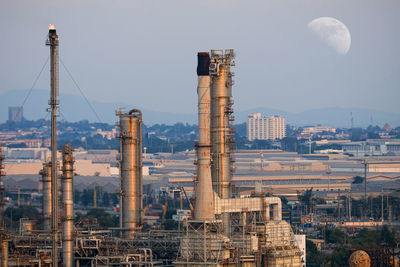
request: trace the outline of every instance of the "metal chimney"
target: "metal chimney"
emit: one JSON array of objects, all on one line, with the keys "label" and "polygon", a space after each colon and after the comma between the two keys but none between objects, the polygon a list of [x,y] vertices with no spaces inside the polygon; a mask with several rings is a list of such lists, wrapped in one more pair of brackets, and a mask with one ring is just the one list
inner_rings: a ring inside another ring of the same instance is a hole
[{"label": "metal chimney", "polygon": [[62,197],[63,213],[62,224],[63,228],[62,235],[62,251],[63,267],[70,267],[74,266],[74,240],[73,236],[74,226],[74,218],[73,187],[73,166],[74,162],[71,144],[67,143],[64,147],[62,151],[62,158],[63,162],[62,171]]},{"label": "metal chimney", "polygon": [[5,176],[3,163],[4,157],[2,153],[1,143],[0,145],[0,266],[8,266],[8,243],[6,230],[5,226],[4,215],[4,208],[5,204],[4,200],[5,194],[5,186],[2,177]]},{"label": "metal chimney", "polygon": [[140,110],[136,109],[132,109],[127,113],[118,112],[120,133],[119,135],[121,147],[120,173],[121,175],[121,205],[120,210],[122,233],[123,238],[132,238],[134,233],[141,225],[141,212],[143,208],[142,199],[143,182],[142,175],[142,114]]},{"label": "metal chimney", "polygon": [[57,120],[57,110],[58,102],[57,98],[58,94],[59,69],[58,54],[58,50],[59,42],[55,27],[53,24],[50,24],[49,29],[48,38],[46,42],[46,45],[50,46],[50,73],[51,93],[51,97],[49,103],[51,111],[51,160],[52,166],[51,170],[52,190],[52,242],[53,240],[52,249],[52,266],[57,267],[58,265],[58,193],[57,168],[57,132],[56,128]]},{"label": "metal chimney", "polygon": [[8,266],[8,240],[5,239],[5,236],[2,236],[0,244],[1,248],[1,264],[0,266]]},{"label": "metal chimney", "polygon": [[47,163],[43,163],[43,167],[41,171],[39,173],[42,177],[42,192],[43,196],[42,203],[43,227],[44,230],[50,233],[51,232],[52,200],[52,196],[51,191],[52,193],[51,178],[51,171],[50,162],[45,162]]},{"label": "metal chimney", "polygon": [[5,222],[4,217],[5,199],[4,201],[5,195],[5,185],[3,180],[2,177],[5,176],[3,163],[4,157],[2,153],[1,143],[0,146],[0,236],[4,230],[5,232]]},{"label": "metal chimney", "polygon": [[210,165],[211,163],[210,150],[210,77],[209,72],[210,56],[208,52],[198,53],[198,64],[197,68],[198,80],[198,86],[197,90],[198,96],[198,115],[199,141],[197,147],[197,157],[198,161],[197,174],[198,180],[196,186],[196,203],[194,215],[196,220],[211,220],[215,219],[214,210],[214,197],[212,185],[211,172]]},{"label": "metal chimney", "polygon": [[[230,118],[232,113],[231,105],[232,107],[232,78],[233,74],[230,70],[230,66],[234,66],[234,53],[232,49],[226,50],[211,50],[210,68],[211,82],[211,145],[212,164],[211,166],[213,186],[214,190],[221,199],[231,198],[231,143],[232,145]],[[230,223],[229,214],[226,213],[222,215],[226,235],[230,236]]]}]

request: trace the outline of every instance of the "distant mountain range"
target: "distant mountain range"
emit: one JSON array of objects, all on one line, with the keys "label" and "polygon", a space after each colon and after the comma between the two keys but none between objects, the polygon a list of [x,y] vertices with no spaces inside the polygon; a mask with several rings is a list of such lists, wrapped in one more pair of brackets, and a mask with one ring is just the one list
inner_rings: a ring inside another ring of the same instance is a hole
[{"label": "distant mountain range", "polygon": [[[303,112],[295,113],[262,107],[239,111],[234,111],[235,123],[240,123],[245,122],[249,113],[260,113],[264,116],[281,115],[287,119],[287,123],[300,126],[313,125],[326,125],[336,127],[350,127],[350,112],[353,114],[354,127],[365,127],[371,124],[371,118],[374,125],[381,125],[388,123],[395,127],[400,126],[400,113],[383,112],[370,109],[354,108],[345,108],[333,107],[307,110]],[[97,117],[83,98],[77,95],[60,94],[60,99],[61,119],[71,121],[88,120],[92,122],[98,122]],[[197,123],[197,114],[185,114],[162,112],[158,112],[142,108],[144,123],[148,125],[159,124],[165,124],[169,125],[178,122],[188,123],[193,124]],[[30,96],[24,106],[24,117],[29,120],[34,120],[48,117],[46,110],[48,106],[49,92],[44,90],[33,90]],[[17,106],[21,105],[29,90],[13,90],[0,95],[0,122],[5,122],[8,118],[8,106]],[[114,112],[121,107],[127,107],[128,105],[120,103],[105,103],[89,100],[102,122],[111,123],[115,123],[117,119]]]}]

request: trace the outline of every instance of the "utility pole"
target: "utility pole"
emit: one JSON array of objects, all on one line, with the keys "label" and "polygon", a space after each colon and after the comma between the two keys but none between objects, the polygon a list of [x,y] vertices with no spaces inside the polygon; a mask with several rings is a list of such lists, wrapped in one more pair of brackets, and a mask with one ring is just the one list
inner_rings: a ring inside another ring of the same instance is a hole
[{"label": "utility pole", "polygon": [[365,159],[363,160],[364,168],[364,199],[365,215],[366,218],[368,215],[367,210],[368,206],[367,199],[367,168],[368,164],[367,159]]},{"label": "utility pole", "polygon": [[260,152],[260,156],[261,166],[261,171],[265,170],[264,169],[264,152]]},{"label": "utility pole", "polygon": [[340,189],[338,189],[338,218],[340,223],[341,219],[341,213],[340,200],[341,196],[340,193]]},{"label": "utility pole", "polygon": [[351,189],[350,187],[349,198],[349,219],[351,222],[352,212],[352,200]]},{"label": "utility pole", "polygon": [[96,210],[97,206],[97,195],[96,188],[95,186],[93,193],[93,202],[94,204],[93,205]]},{"label": "utility pole", "polygon": [[330,176],[331,172],[330,167],[329,167],[326,172],[326,173],[328,176],[328,195],[330,191]]},{"label": "utility pole", "polygon": [[51,172],[52,194],[52,263],[52,267],[58,267],[58,202],[59,198],[58,194],[57,175],[57,111],[58,102],[57,98],[58,92],[58,76],[59,72],[58,55],[58,49],[59,43],[58,36],[56,32],[55,26],[51,24],[49,27],[49,33],[46,45],[50,46],[50,71],[51,93],[51,97],[49,102],[51,113]]},{"label": "utility pole", "polygon": [[383,223],[384,219],[384,198],[383,189],[383,185],[381,188],[381,220]]}]

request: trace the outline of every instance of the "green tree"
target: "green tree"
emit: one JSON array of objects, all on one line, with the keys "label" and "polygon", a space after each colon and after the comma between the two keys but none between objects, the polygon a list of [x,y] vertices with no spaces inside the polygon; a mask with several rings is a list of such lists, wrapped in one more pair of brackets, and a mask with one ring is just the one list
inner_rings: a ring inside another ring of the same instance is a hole
[{"label": "green tree", "polygon": [[351,128],[351,132],[350,139],[352,141],[360,141],[362,140],[363,130],[362,128],[353,128],[352,130]]},{"label": "green tree", "polygon": [[343,246],[342,246],[334,249],[334,251],[331,257],[331,266],[334,267],[342,267],[348,266],[348,259],[350,255],[350,252],[348,248]]},{"label": "green tree", "polygon": [[396,247],[396,242],[395,237],[393,233],[386,224],[385,226],[383,226],[381,230],[379,240],[380,238],[380,244],[387,246],[394,247]]},{"label": "green tree", "polygon": [[4,214],[6,226],[13,227],[17,225],[18,225],[20,219],[23,218],[29,218],[31,219],[38,218],[40,215],[39,211],[35,208],[30,206],[20,206],[18,207],[10,207],[6,209]]},{"label": "green tree", "polygon": [[108,213],[103,209],[92,209],[82,218],[95,218],[100,226],[107,227],[117,227],[119,224],[119,216],[115,215],[112,215]]},{"label": "green tree", "polygon": [[344,245],[346,241],[346,237],[347,237],[346,233],[340,229],[335,227],[336,228],[327,229],[326,234],[326,239],[327,243],[337,244]]},{"label": "green tree", "polygon": [[306,189],[298,198],[304,208],[306,214],[307,213],[308,215],[310,208],[311,210],[312,200],[312,192],[313,188],[309,188],[311,189]]},{"label": "green tree", "polygon": [[318,265],[323,264],[327,262],[326,256],[320,251],[318,250],[316,246],[312,241],[308,240],[306,240],[306,259],[307,265],[309,265],[314,264],[320,266]]},{"label": "green tree", "polygon": [[378,247],[380,234],[378,231],[364,228],[359,231],[359,232],[356,237],[352,239],[351,244],[356,248],[374,248]]},{"label": "green tree", "polygon": [[113,193],[112,195],[111,193],[111,201],[113,206],[119,205],[120,201],[119,199],[119,195],[117,193]]},{"label": "green tree", "polygon": [[102,197],[102,204],[104,207],[108,207],[110,204],[110,198],[109,193],[105,192]]},{"label": "green tree", "polygon": [[81,202],[83,206],[86,206],[93,205],[93,191],[92,189],[88,190],[89,189],[84,189],[81,196]]},{"label": "green tree", "polygon": [[356,184],[360,184],[364,183],[364,178],[360,176],[356,176],[353,178],[353,182],[351,183]]}]

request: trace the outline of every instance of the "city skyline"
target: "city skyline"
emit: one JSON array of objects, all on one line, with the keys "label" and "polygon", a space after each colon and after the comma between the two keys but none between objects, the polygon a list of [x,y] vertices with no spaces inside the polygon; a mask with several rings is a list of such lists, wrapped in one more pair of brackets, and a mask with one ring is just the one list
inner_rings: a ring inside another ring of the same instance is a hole
[{"label": "city skyline", "polygon": [[[305,6],[295,2],[288,3],[252,1],[245,4],[238,1],[226,5],[226,1],[185,2],[181,1],[157,2],[159,8],[155,8],[153,3],[125,2],[92,2],[50,3],[45,0],[33,3],[26,2],[22,5],[10,2],[1,4],[1,28],[6,40],[0,46],[6,52],[0,66],[0,94],[16,90],[29,89],[47,58],[47,51],[44,43],[46,30],[49,23],[54,23],[60,35],[60,58],[90,100],[104,102],[122,102],[128,105],[157,111],[187,114],[195,113],[195,92],[192,87],[196,80],[194,60],[197,51],[207,51],[212,48],[233,48],[237,51],[233,93],[235,100],[234,110],[245,110],[257,107],[265,107],[293,112],[329,107],[366,108],[398,113],[400,109],[397,105],[400,63],[396,60],[399,54],[396,26],[400,20],[397,15],[400,4],[394,1],[382,3],[360,1],[325,3],[310,0]],[[316,38],[307,27],[308,23],[321,16],[330,16],[338,19],[348,27],[352,38],[351,47],[347,54],[342,55]],[[60,63],[60,93],[80,94]],[[48,88],[48,73],[44,71],[34,88]],[[227,22],[216,27],[210,17]],[[22,32],[25,42],[16,42]],[[74,11],[75,20],[71,21],[69,14]],[[16,106],[21,103],[11,103]]]}]

